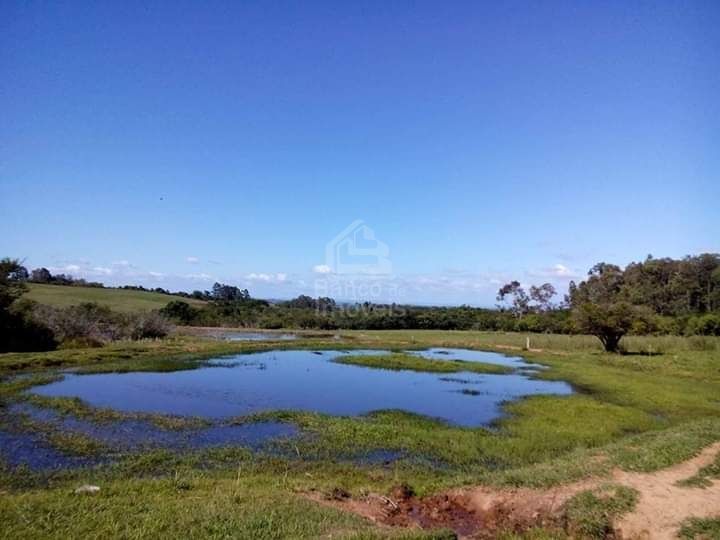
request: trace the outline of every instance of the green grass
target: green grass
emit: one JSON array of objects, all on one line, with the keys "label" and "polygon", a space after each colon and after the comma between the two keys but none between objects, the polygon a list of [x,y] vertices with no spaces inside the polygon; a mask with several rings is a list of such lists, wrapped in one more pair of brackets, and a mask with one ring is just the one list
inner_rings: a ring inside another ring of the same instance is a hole
[{"label": "green grass", "polygon": [[[396,349],[413,343],[417,346],[456,347],[464,347],[491,350],[499,349],[512,354],[516,353],[525,355],[526,338],[530,337],[530,349],[541,349],[544,353],[553,352],[581,353],[586,352],[602,352],[602,346],[596,337],[585,335],[539,334],[511,332],[424,330],[357,330],[355,331],[340,331],[343,337],[365,341],[368,346],[382,347]],[[690,351],[703,351],[720,352],[720,337],[704,336],[683,337],[679,336],[626,336],[621,342],[625,349],[631,353],[654,354],[669,354]]]},{"label": "green grass", "polygon": [[606,538],[613,532],[613,521],[633,509],[637,503],[638,493],[634,489],[623,486],[608,484],[597,489],[584,491],[576,495],[566,503],[565,512],[569,523],[568,527],[574,538],[595,538],[599,539]]},{"label": "green grass", "polygon": [[491,374],[505,374],[514,371],[509,367],[490,363],[465,361],[455,359],[439,360],[424,358],[420,356],[406,353],[388,353],[390,354],[366,355],[346,355],[337,357],[332,360],[336,363],[354,365],[391,370],[406,370],[423,372],[446,373],[469,372]]},{"label": "green grass", "polygon": [[10,498],[0,509],[0,520],[3,524],[3,536],[7,538],[76,538],[80,537],[111,538],[226,538],[230,537],[265,539],[292,538],[315,538],[345,531],[360,531],[371,528],[359,518],[321,507],[296,497],[284,486],[274,484],[273,489],[259,488],[274,479],[253,474],[239,474],[234,478],[219,478],[198,473],[182,472],[184,479],[181,485],[175,477],[164,479],[141,478],[100,482],[101,492],[96,495],[77,496],[63,488],[29,492],[21,497]]},{"label": "green grass", "polygon": [[93,302],[108,306],[115,311],[124,312],[148,311],[164,308],[171,300],[181,300],[195,306],[205,305],[203,301],[158,293],[143,291],[86,287],[66,286],[30,283],[28,291],[23,297],[37,302],[55,307],[66,307],[88,302]]},{"label": "green grass", "polygon": [[718,454],[712,463],[702,468],[694,475],[686,479],[680,481],[676,484],[682,487],[706,488],[712,485],[712,481],[720,478],[720,454]]},{"label": "green grass", "polygon": [[685,521],[682,525],[679,535],[680,538],[688,540],[720,540],[720,517],[714,518],[692,518]]},{"label": "green grass", "polygon": [[[17,538],[99,536],[145,537],[149,536],[282,538],[286,537],[383,538],[390,533],[356,517],[310,503],[297,492],[329,493],[338,486],[356,495],[371,492],[388,493],[393,485],[408,483],[420,495],[463,484],[542,487],[608,473],[614,466],[633,471],[654,471],[690,458],[720,436],[720,358],[717,338],[700,341],[657,338],[636,338],[630,352],[663,351],[655,355],[611,355],[601,352],[595,339],[584,336],[531,336],[531,351],[522,351],[526,335],[481,332],[361,331],[342,333],[342,341],[318,332],[292,342],[224,342],[185,337],[138,343],[118,343],[103,348],[0,355],[0,405],[17,400],[27,387],[55,378],[55,369],[73,367],[92,372],[191,369],[208,357],[279,348],[400,350],[427,347],[465,347],[520,355],[549,367],[538,376],[570,381],[580,392],[570,396],[536,396],[504,405],[505,416],[489,429],[463,428],[400,411],[379,411],[363,417],[338,417],[298,411],[279,411],[237,419],[241,423],[273,418],[297,423],[306,433],[301,439],[277,444],[281,454],[266,457],[236,448],[181,454],[151,452],[129,457],[116,466],[43,475],[0,469],[0,518],[5,536]],[[601,530],[628,498],[616,490],[583,496],[575,505],[569,530]],[[97,422],[109,413],[73,400],[40,401],[36,403]],[[350,458],[381,449],[398,451],[405,457],[390,466],[358,464]],[[51,443],[72,452],[90,451],[83,441],[54,439]],[[78,497],[71,490],[85,482],[102,486],[98,496]],[[508,533],[507,538],[553,538],[555,533],[537,529],[520,536]],[[407,363],[426,360],[407,354],[392,354],[393,362]],[[431,538],[434,533],[396,531],[403,538]],[[377,356],[385,365],[388,355]]]},{"label": "green grass", "polygon": [[42,409],[51,409],[65,417],[72,417],[92,421],[96,423],[109,423],[127,420],[142,420],[147,421],[162,429],[169,430],[178,430],[197,429],[209,426],[211,421],[201,417],[181,416],[146,413],[121,412],[110,408],[99,408],[90,406],[77,397],[52,397],[29,393],[21,397],[25,402]]}]

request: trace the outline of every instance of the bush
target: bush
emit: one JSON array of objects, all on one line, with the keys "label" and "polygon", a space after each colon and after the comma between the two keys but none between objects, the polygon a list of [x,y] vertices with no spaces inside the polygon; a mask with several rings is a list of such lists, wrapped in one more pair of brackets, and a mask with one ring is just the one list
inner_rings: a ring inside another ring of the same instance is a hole
[{"label": "bush", "polygon": [[9,310],[0,310],[0,352],[24,352],[54,350],[57,345],[53,332],[45,325],[33,319],[32,312],[35,306],[34,302],[27,300],[22,300],[13,304]]},{"label": "bush", "polygon": [[134,314],[127,317],[126,325],[126,336],[133,340],[146,339],[155,339],[164,337],[168,335],[172,328],[170,323],[159,312],[150,312],[148,313]]},{"label": "bush", "polygon": [[719,336],[720,336],[720,314],[707,314],[699,316],[691,317],[688,321],[685,330],[686,335]]},{"label": "bush", "polygon": [[167,304],[164,308],[160,309],[160,314],[179,324],[189,325],[196,321],[198,318],[200,310],[196,309],[186,302],[178,300],[173,300]]},{"label": "bush", "polygon": [[107,307],[92,303],[84,303],[79,305],[65,308],[54,308],[50,306],[40,305],[35,309],[34,316],[35,320],[39,321],[52,330],[56,340],[60,343],[75,340],[86,340],[97,345],[122,338],[122,318]]},{"label": "bush", "polygon": [[51,330],[55,340],[65,348],[99,346],[109,342],[124,339],[131,339],[158,338],[166,336],[170,332],[171,327],[167,320],[158,313],[154,312],[123,315],[112,311],[110,308],[93,303],[84,303],[79,305],[65,308],[55,308],[48,306],[36,306],[33,312],[33,318]]}]

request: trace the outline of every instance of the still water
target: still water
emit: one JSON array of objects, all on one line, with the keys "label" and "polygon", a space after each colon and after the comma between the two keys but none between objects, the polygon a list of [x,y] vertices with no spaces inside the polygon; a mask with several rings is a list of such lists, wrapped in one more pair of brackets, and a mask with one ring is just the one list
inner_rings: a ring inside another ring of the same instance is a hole
[{"label": "still water", "polygon": [[387,370],[334,363],[332,359],[345,354],[376,354],[384,351],[318,351],[300,350],[270,351],[215,359],[194,370],[158,373],[139,372],[80,375],[68,374],[60,381],[33,388],[33,392],[46,396],[78,397],[95,407],[107,407],[126,412],[143,412],[199,416],[218,420],[272,410],[291,409],[313,411],[335,415],[360,415],[383,409],[399,409],[440,419],[456,425],[472,427],[488,424],[502,415],[502,402],[536,394],[569,394],[573,391],[566,382],[533,379],[533,370],[540,367],[501,354],[458,349],[432,349],[413,353],[437,359],[456,359],[499,364],[516,368],[513,373],[502,375],[480,374],[465,372],[447,374]]}]

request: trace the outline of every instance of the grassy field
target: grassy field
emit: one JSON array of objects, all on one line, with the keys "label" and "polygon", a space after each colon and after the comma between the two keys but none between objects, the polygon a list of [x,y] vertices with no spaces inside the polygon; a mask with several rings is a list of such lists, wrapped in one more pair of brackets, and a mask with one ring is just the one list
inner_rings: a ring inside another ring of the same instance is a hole
[{"label": "grassy field", "polygon": [[[22,391],[60,368],[75,367],[83,372],[192,369],[202,358],[274,348],[375,348],[389,350],[435,346],[495,350],[547,365],[541,377],[569,381],[579,392],[570,396],[536,396],[505,405],[506,415],[491,428],[462,428],[400,411],[379,411],[363,417],[338,417],[299,411],[279,411],[235,419],[238,423],[272,419],[299,424],[306,436],[279,444],[277,455],[256,455],[238,447],[180,454],[158,451],[132,455],[112,466],[39,475],[0,467],[0,520],[3,536],[16,538],[119,537],[359,538],[445,538],[448,532],[381,529],[367,521],[309,501],[301,493],[328,494],[339,488],[355,495],[369,492],[388,493],[393,486],[407,482],[420,496],[458,485],[548,486],[607,473],[614,467],[635,471],[654,471],[687,459],[712,442],[720,440],[720,339],[652,338],[627,339],[628,355],[603,354],[596,339],[584,336],[531,336],[530,350],[525,351],[526,335],[477,332],[393,331],[342,332],[339,340],[330,333],[309,332],[293,342],[222,342],[182,336],[160,341],[115,344],[104,348],[0,355],[0,425],[5,404],[24,399]],[[610,510],[588,495],[569,507],[570,530],[591,531],[604,527],[602,520]],[[75,401],[47,398],[41,403],[70,415],[107,421],[106,413]],[[379,450],[399,451],[406,456],[390,466],[352,461],[351,457]],[[71,452],[96,452],[92,445],[55,436],[52,443]],[[686,537],[717,529],[715,520],[688,523],[683,532]],[[86,483],[102,486],[97,496],[73,496],[72,489]],[[423,369],[422,361],[401,367],[406,355],[391,355],[390,369]],[[559,538],[565,530],[534,530],[531,538]],[[716,465],[703,471],[690,483],[702,483],[716,474]],[[624,508],[633,497],[620,492],[615,507]]]},{"label": "grassy field", "polygon": [[202,301],[152,292],[141,291],[87,287],[66,286],[28,283],[29,291],[23,296],[39,303],[59,307],[65,307],[86,302],[94,302],[111,307],[115,311],[123,312],[146,311],[160,309],[173,300],[181,300],[196,306],[206,304]]}]

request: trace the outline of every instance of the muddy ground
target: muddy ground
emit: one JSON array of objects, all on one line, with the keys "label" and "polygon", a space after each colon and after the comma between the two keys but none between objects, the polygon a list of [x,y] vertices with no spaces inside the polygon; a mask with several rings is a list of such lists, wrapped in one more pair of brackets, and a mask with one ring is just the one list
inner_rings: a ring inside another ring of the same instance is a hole
[{"label": "muddy ground", "polygon": [[640,494],[635,508],[617,521],[607,536],[615,538],[662,540],[676,538],[681,522],[692,517],[703,518],[720,516],[720,479],[709,479],[705,487],[678,486],[678,482],[688,479],[713,461],[720,451],[720,441],[706,448],[696,457],[672,467],[652,473],[638,473],[614,470],[610,477],[594,478],[542,490],[525,488],[501,489],[479,486],[458,489],[422,498],[416,497],[409,486],[397,486],[389,496],[371,494],[358,499],[340,489],[330,494],[308,494],[313,500],[360,515],[376,523],[390,527],[425,528],[448,528],[454,530],[460,538],[493,539],[499,531],[522,531],[534,527],[563,527],[566,519],[565,506],[569,499],[583,491],[601,487],[609,482],[635,489]]}]

